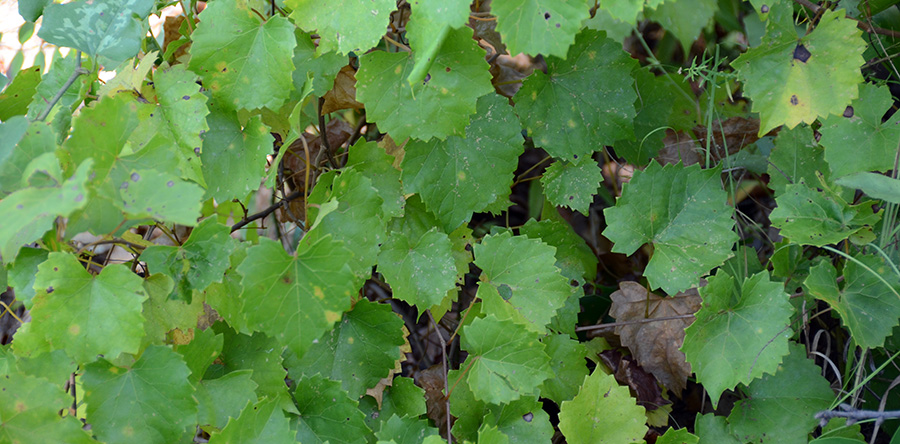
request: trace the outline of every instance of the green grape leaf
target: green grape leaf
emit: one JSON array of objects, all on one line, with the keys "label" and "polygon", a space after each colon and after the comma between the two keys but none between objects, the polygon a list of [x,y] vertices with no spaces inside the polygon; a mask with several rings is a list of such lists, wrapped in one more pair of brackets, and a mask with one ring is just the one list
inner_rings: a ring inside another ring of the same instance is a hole
[{"label": "green grape leaf", "polygon": [[840,197],[830,190],[817,191],[802,182],[797,184],[787,185],[783,194],[776,199],[776,207],[771,213],[769,217],[773,226],[781,229],[781,235],[803,245],[822,246],[839,242],[851,236],[866,231],[871,231],[872,227],[881,217],[881,213],[873,213],[872,202],[866,202],[851,206]]},{"label": "green grape leaf", "polygon": [[638,16],[645,7],[653,9],[665,0],[611,0],[601,4],[599,8],[607,11],[614,18],[631,25],[636,25]]},{"label": "green grape leaf", "polygon": [[575,40],[575,36],[579,31],[583,22],[590,17],[590,4],[585,0],[563,0],[551,2],[542,2],[538,0],[505,0],[491,4],[492,13],[497,16],[496,30],[500,33],[512,56],[521,53],[536,55],[554,56],[565,59],[569,48]]},{"label": "green grape leaf", "polygon": [[859,67],[865,62],[862,55],[866,45],[854,20],[844,18],[844,10],[825,11],[812,32],[800,39],[796,34],[793,19],[793,8],[782,1],[771,6],[762,44],[745,52],[731,64],[744,84],[744,93],[752,99],[752,110],[760,114],[760,136],[783,124],[791,128],[802,122],[810,124],[818,118],[834,114],[840,115],[858,94],[858,86],[863,80]]},{"label": "green grape leaf", "polygon": [[552,218],[539,221],[529,220],[519,231],[521,235],[538,240],[556,248],[556,266],[560,268],[562,275],[571,280],[592,279],[596,274],[598,263],[598,259],[584,239],[577,234],[571,225],[560,218]]},{"label": "green grape leaf", "polygon": [[329,212],[321,212],[316,208],[309,208],[309,220],[316,221],[306,236],[309,243],[314,243],[318,240],[330,235],[337,241],[353,247],[353,256],[347,260],[352,272],[361,278],[368,278],[371,272],[371,268],[377,261],[379,246],[387,235],[385,230],[386,224],[382,212],[383,200],[368,178],[354,169],[342,169],[340,175],[322,175],[308,199],[311,204],[325,205],[330,202],[337,203],[336,208]]},{"label": "green grape leaf", "polygon": [[34,285],[36,291],[29,329],[16,335],[16,340],[21,339],[26,342],[39,341],[41,349],[21,350],[14,341],[16,351],[36,354],[57,349],[63,349],[80,364],[93,362],[99,354],[113,360],[122,353],[136,353],[144,335],[142,309],[142,303],[147,297],[142,286],[142,280],[123,265],[110,265],[104,268],[99,275],[93,276],[82,266],[74,255],[54,252],[39,266]]},{"label": "green grape leaf", "polygon": [[195,395],[198,400],[198,425],[211,425],[219,429],[223,429],[230,418],[237,418],[241,413],[242,406],[257,400],[256,390],[257,384],[251,379],[253,370],[239,370],[227,374],[219,378],[201,381],[196,385],[197,391]]},{"label": "green grape leaf", "polygon": [[289,421],[280,408],[277,400],[265,399],[255,403],[251,401],[247,403],[239,417],[231,419],[221,432],[212,434],[209,441],[210,444],[225,444],[245,442],[254,442],[278,444],[296,444],[295,433],[291,430]]},{"label": "green grape leaf", "polygon": [[249,249],[247,257],[237,269],[242,277],[244,306],[244,312],[248,322],[255,330],[264,332],[301,357],[308,347],[339,320],[343,312],[350,308],[351,296],[355,294],[354,277],[346,265],[351,253],[328,236],[313,243],[301,242],[295,257],[290,256],[279,243],[266,239],[260,239],[260,244]]},{"label": "green grape leaf", "polygon": [[380,130],[388,133],[399,143],[410,137],[428,141],[433,137],[444,139],[450,135],[463,136],[470,117],[476,110],[476,99],[493,91],[487,64],[484,60],[484,52],[472,38],[472,30],[465,27],[457,30],[450,30],[434,59],[426,81],[410,86],[406,80],[415,65],[416,54],[375,51],[359,57],[360,67],[357,73],[357,100],[366,105],[367,120],[377,123]]},{"label": "green grape leaf", "polygon": [[709,413],[704,415],[697,415],[695,418],[695,432],[701,439],[700,444],[743,444],[735,436],[729,433],[726,418],[721,416],[717,416],[713,413]]},{"label": "green grape leaf", "polygon": [[460,28],[468,22],[470,3],[465,0],[421,0],[410,3],[411,11],[411,20],[407,23],[406,36],[412,48],[417,51],[417,55],[414,66],[407,79],[410,86],[425,80],[437,54],[447,37],[451,28]]},{"label": "green grape leaf", "polygon": [[786,327],[793,309],[781,283],[769,281],[767,272],[760,272],[740,283],[721,271],[709,279],[708,285],[699,289],[703,301],[701,309],[695,314],[696,320],[686,329],[684,343],[681,349],[700,383],[706,388],[715,408],[722,392],[740,383],[746,384],[766,373],[771,374],[775,372],[781,360],[788,352],[788,340],[792,333],[791,329]]},{"label": "green grape leaf", "polygon": [[373,430],[380,430],[382,423],[387,419],[395,415],[399,417],[417,417],[426,413],[425,394],[424,390],[416,385],[413,379],[409,377],[395,377],[392,381],[391,386],[386,387],[382,394],[380,405],[378,401],[371,396],[366,396],[359,400],[359,408],[365,415],[365,421],[368,427]]},{"label": "green grape leaf", "polygon": [[375,143],[361,139],[350,148],[348,161],[345,167],[352,167],[361,173],[371,181],[373,186],[384,201],[382,207],[383,213],[385,218],[397,217],[402,215],[405,202],[402,191],[402,186],[400,180],[400,171],[392,166],[395,159]]},{"label": "green grape leaf", "polygon": [[358,403],[350,398],[341,388],[340,382],[330,380],[318,375],[304,378],[298,381],[295,393],[296,402],[300,415],[293,419],[293,424],[297,430],[296,440],[306,443],[319,443],[330,442],[334,444],[367,444],[366,438],[372,431],[365,425],[362,412],[357,408]]},{"label": "green grape leaf", "polygon": [[90,183],[95,186],[105,182],[116,163],[128,138],[138,125],[138,103],[131,94],[125,93],[112,96],[105,96],[88,107],[83,108],[73,120],[73,131],[62,147],[61,159],[65,170],[88,159],[94,159],[94,171]]},{"label": "green grape leaf", "polygon": [[[54,60],[48,72],[41,78],[41,82],[36,89],[32,102],[29,106],[27,115],[30,120],[34,120],[44,112],[49,105],[52,99],[64,86],[78,65],[75,50],[65,56]],[[44,120],[53,128],[63,134],[67,133],[72,119],[73,107],[79,106],[85,95],[90,89],[93,80],[91,76],[80,76],[73,84],[67,88],[57,103]],[[83,57],[82,64],[86,62]]]},{"label": "green grape leaf", "polygon": [[663,435],[657,438],[656,444],[699,444],[699,437],[691,433],[685,428],[677,429],[673,428],[669,428]]},{"label": "green grape leaf", "polygon": [[791,343],[790,352],[785,358],[774,375],[765,375],[760,379],[753,381],[746,389],[747,397],[736,403],[728,418],[731,433],[744,442],[773,443],[802,442],[807,440],[807,435],[817,427],[815,415],[818,411],[828,410],[835,397],[828,382],[821,374],[821,368],[807,358],[805,349],[801,344]]},{"label": "green grape leaf", "polygon": [[814,184],[818,182],[817,174],[822,174],[826,179],[829,175],[829,167],[825,160],[825,151],[817,144],[812,129],[808,126],[803,125],[790,129],[782,129],[775,140],[775,147],[770,153],[767,172],[770,178],[769,187],[774,189],[776,198],[784,193],[787,184],[796,184],[802,181],[808,184]]},{"label": "green grape leaf", "polygon": [[118,62],[135,56],[141,48],[141,41],[147,31],[146,19],[154,7],[154,0],[81,0],[63,4],[51,3],[44,8],[42,25],[38,33],[39,38],[56,45],[78,49],[94,57],[100,55]]},{"label": "green grape leaf", "polygon": [[340,69],[347,64],[347,57],[332,52],[322,51],[321,46],[317,47],[310,34],[298,31],[294,32],[297,37],[297,45],[294,50],[293,63],[296,68],[293,73],[292,77],[295,93],[303,91],[309,75],[312,74],[311,93],[321,96],[333,88],[335,77]]},{"label": "green grape leaf", "polygon": [[208,197],[213,197],[219,202],[227,202],[235,198],[242,199],[251,191],[257,189],[264,174],[267,161],[266,157],[272,150],[272,137],[258,117],[252,117],[244,126],[243,132],[235,114],[222,110],[212,104],[207,119],[209,129],[202,137],[202,151],[200,155],[203,168],[203,175],[208,187]]},{"label": "green grape leaf", "polygon": [[344,314],[342,321],[333,329],[317,340],[300,359],[288,360],[286,364],[291,379],[298,380],[305,376],[320,375],[342,383],[342,387],[354,400],[362,397],[368,388],[376,386],[382,378],[388,377],[402,353],[400,348],[405,342],[403,331],[403,320],[393,313],[389,304],[377,304],[364,299],[357,302],[352,310]]},{"label": "green grape leaf", "polygon": [[572,161],[588,156],[598,147],[623,139],[634,138],[633,123],[635,115],[634,102],[637,97],[633,87],[631,73],[638,65],[637,61],[631,58],[622,49],[621,43],[608,39],[603,32],[586,29],[576,36],[575,44],[570,48],[567,57],[547,57],[547,74],[537,70],[526,79],[514,98],[516,110],[522,124],[533,139],[535,145],[544,148],[550,155]]},{"label": "green grape leaf", "polygon": [[128,179],[118,184],[120,199],[119,205],[129,218],[136,219],[150,218],[156,220],[191,226],[196,225],[200,212],[204,190],[194,183],[185,181],[169,173],[143,169],[141,170],[131,170]]},{"label": "green grape leaf", "polygon": [[882,124],[884,114],[892,105],[891,93],[887,87],[879,87],[863,82],[859,87],[859,97],[843,110],[843,115],[833,115],[824,120],[820,131],[822,135],[820,144],[825,148],[825,159],[828,163],[834,176],[838,177],[858,172],[871,171],[886,171],[893,170],[900,137],[900,116],[895,114]]},{"label": "green grape leaf", "polygon": [[24,117],[16,116],[0,124],[0,197],[26,186],[26,171],[35,159],[46,153],[52,153],[56,147],[54,132],[50,126],[42,122],[28,122]]},{"label": "green grape leaf", "polygon": [[[196,329],[190,342],[186,344],[176,346],[175,351],[182,355],[191,372],[191,380],[196,386],[196,382],[201,380],[207,370],[219,356],[222,352],[224,341],[224,335],[220,333],[216,333],[212,328],[204,329]],[[243,402],[238,407],[243,406]]]},{"label": "green grape leaf", "polygon": [[377,45],[390,21],[390,13],[396,9],[396,0],[375,0],[365,3],[361,3],[355,0],[342,0],[328,4],[328,8],[323,8],[321,3],[310,0],[286,0],[285,5],[292,8],[291,19],[302,29],[309,32],[316,32],[322,37],[319,44],[322,52],[333,51],[343,54],[354,52],[361,55]]},{"label": "green grape leaf", "polygon": [[41,80],[41,69],[38,65],[20,71],[13,80],[0,94],[0,121],[6,121],[15,116],[20,115],[25,115]]},{"label": "green grape leaf", "polygon": [[546,380],[541,387],[540,392],[542,397],[548,398],[559,404],[572,399],[578,394],[580,387],[579,382],[584,380],[589,372],[586,364],[587,350],[584,345],[562,334],[557,334],[544,337],[545,352],[550,356],[550,368],[556,377]]},{"label": "green grape leaf", "polygon": [[199,318],[204,310],[202,299],[195,299],[189,303],[179,299],[169,298],[175,285],[171,278],[157,272],[145,279],[143,284],[145,292],[149,297],[143,304],[144,325],[145,335],[142,340],[143,345],[155,344],[160,345],[164,344],[167,337],[167,333],[176,328],[186,333],[190,329],[196,329]]},{"label": "green grape leaf", "polygon": [[437,428],[429,426],[428,422],[417,418],[408,416],[400,417],[394,414],[382,424],[381,429],[374,434],[379,440],[384,441],[390,440],[399,444],[420,444],[429,436],[440,436]]},{"label": "green grape leaf", "polygon": [[509,442],[509,438],[495,426],[489,426],[486,424],[482,424],[478,431],[478,437],[477,442],[480,444],[506,444]]},{"label": "green grape leaf", "polygon": [[61,417],[58,412],[71,405],[72,399],[61,387],[42,378],[26,375],[14,371],[5,373],[4,377],[0,378],[0,434],[0,441],[10,443],[47,443],[82,444],[97,443],[82,428],[83,424],[72,416]]},{"label": "green grape leaf", "polygon": [[635,399],[631,397],[627,387],[619,386],[614,376],[595,370],[592,375],[586,376],[578,393],[573,400],[564,402],[560,405],[559,428],[569,443],[575,444],[586,443],[634,443],[641,442],[647,430],[644,408],[637,405]]},{"label": "green grape leaf", "polygon": [[618,198],[615,207],[605,208],[604,213],[608,225],[602,234],[615,243],[612,252],[631,254],[645,243],[654,243],[654,253],[644,272],[652,288],[661,288],[671,295],[696,285],[700,277],[732,255],[732,247],[738,236],[732,231],[734,223],[731,209],[726,202],[726,194],[722,188],[719,168],[703,170],[697,164],[687,167],[680,164],[662,166],[652,161],[645,171],[636,171],[630,182],[623,187],[622,196]]},{"label": "green grape leaf", "polygon": [[286,18],[279,16],[271,17],[263,23],[247,2],[239,2],[235,0],[224,0],[210,4],[199,16],[200,22],[192,36],[191,57],[189,68],[202,78],[204,85],[223,106],[232,109],[256,109],[265,107],[271,110],[278,110],[291,93],[293,65],[292,58],[296,40],[293,26]]},{"label": "green grape leaf", "polygon": [[402,179],[405,193],[419,193],[427,209],[435,213],[445,229],[452,230],[469,220],[473,212],[483,211],[492,203],[502,197],[508,196],[519,156],[524,150],[522,136],[513,111],[501,96],[489,95],[478,100],[476,115],[466,128],[466,138],[452,136],[443,141],[433,139],[427,142],[413,140],[406,145],[402,166]]},{"label": "green grape leaf", "polygon": [[676,37],[685,53],[689,53],[691,46],[701,32],[708,24],[718,10],[718,2],[714,0],[685,1],[672,0],[663,2],[655,8],[646,10],[646,18],[659,23]]},{"label": "green grape leaf", "polygon": [[538,240],[514,235],[508,231],[502,234],[485,236],[481,243],[474,246],[475,264],[484,271],[481,280],[498,289],[505,286],[511,294],[505,301],[528,321],[524,326],[533,333],[543,333],[557,309],[562,308],[571,291],[568,281],[556,266],[556,249]]},{"label": "green grape leaf", "polygon": [[35,22],[42,14],[47,5],[51,4],[54,0],[21,0],[17,2],[18,4],[18,12],[27,22]]},{"label": "green grape leaf", "polygon": [[192,432],[196,420],[197,402],[192,396],[195,390],[188,380],[190,371],[180,356],[165,346],[149,346],[134,364],[126,368],[118,367],[102,359],[85,367],[82,379],[88,420],[92,426],[92,432],[101,440],[107,442],[169,443],[182,441],[189,426]]},{"label": "green grape leaf", "polygon": [[251,380],[257,385],[257,394],[261,397],[280,400],[283,410],[294,411],[293,404],[289,398],[288,388],[284,381],[287,375],[282,362],[282,354],[283,348],[273,339],[261,333],[255,333],[251,336],[236,333],[231,329],[220,324],[216,324],[212,327],[224,336],[224,345],[216,363],[210,365],[202,380],[213,380],[241,370],[252,370]]},{"label": "green grape leaf", "polygon": [[22,302],[27,310],[31,310],[33,306],[32,300],[36,293],[33,287],[38,269],[39,264],[43,262],[47,259],[49,252],[43,249],[25,247],[20,250],[8,272],[8,285],[14,289],[16,300]]},{"label": "green grape leaf", "polygon": [[462,339],[462,348],[469,353],[468,359],[473,360],[467,377],[467,381],[477,399],[489,403],[507,403],[533,393],[547,379],[553,376],[549,364],[549,358],[539,345],[538,334],[528,331],[525,327],[507,320],[499,320],[494,314],[487,317],[476,319],[469,325],[463,327]]},{"label": "green grape leaf", "polygon": [[829,262],[821,262],[810,269],[810,273],[804,284],[811,295],[826,302],[839,314],[843,324],[849,329],[855,344],[867,348],[881,347],[893,328],[898,325],[900,317],[900,285],[895,274],[890,272],[882,257],[875,255],[857,255],[846,263],[842,274],[844,278],[843,289],[839,288],[837,282],[837,271]]},{"label": "green grape leaf", "polygon": [[556,206],[563,206],[579,212],[586,216],[589,207],[593,200],[593,197],[603,180],[602,172],[598,164],[591,157],[587,157],[580,162],[572,163],[565,161],[556,161],[546,170],[541,180],[544,192],[550,202]]},{"label": "green grape leaf", "polygon": [[171,139],[177,143],[179,165],[184,177],[205,186],[201,170],[200,160],[196,157],[202,145],[201,135],[210,129],[205,118],[209,113],[206,96],[200,92],[200,86],[195,82],[196,76],[185,69],[185,65],[176,65],[166,70],[159,69],[154,73],[153,78],[158,101],[160,118],[165,124],[155,127],[167,131]]},{"label": "green grape leaf", "polygon": [[245,259],[248,245],[244,243],[238,243],[229,260],[231,266],[223,274],[222,283],[212,283],[204,292],[205,300],[227,323],[231,327],[240,333],[251,334],[253,330],[248,326],[243,307],[245,303],[240,296],[243,291],[240,274],[235,270]]},{"label": "green grape leaf", "polygon": [[179,247],[173,246],[150,246],[141,255],[141,260],[147,264],[153,273],[163,272],[175,280],[176,293],[185,301],[191,301],[193,290],[202,291],[215,282],[222,282],[225,271],[230,267],[229,259],[234,247],[230,234],[230,228],[217,222],[215,218],[208,218],[195,227],[187,241]]},{"label": "green grape leaf", "polygon": [[892,203],[900,204],[900,180],[890,177],[875,173],[865,172],[860,172],[839,178],[834,182],[839,185],[852,188],[859,189],[869,196]]},{"label": "green grape leaf", "polygon": [[393,291],[393,297],[407,302],[423,310],[441,303],[448,292],[455,289],[457,272],[454,261],[451,242],[447,234],[434,227],[418,239],[412,240],[403,232],[393,233],[383,245],[378,258],[378,268]]}]

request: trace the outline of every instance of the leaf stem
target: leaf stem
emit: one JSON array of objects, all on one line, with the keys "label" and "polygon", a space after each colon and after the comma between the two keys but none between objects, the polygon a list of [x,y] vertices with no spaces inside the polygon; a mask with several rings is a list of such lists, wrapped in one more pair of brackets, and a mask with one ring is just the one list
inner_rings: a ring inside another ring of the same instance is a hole
[{"label": "leaf stem", "polygon": [[45,109],[34,121],[44,121],[50,113],[52,109],[78,77],[85,74],[88,74],[88,71],[82,67],[81,56],[82,54],[80,50],[76,52],[76,59],[77,65],[73,72],[60,89],[50,101]]},{"label": "leaf stem", "polygon": [[452,435],[450,431],[452,427],[451,420],[450,405],[449,394],[447,354],[448,350],[447,343],[443,337],[438,324],[435,320],[430,310],[425,310],[435,329],[435,332],[438,336],[442,349],[442,366],[444,381],[445,405],[447,433],[447,440],[448,444],[452,444]]},{"label": "leaf stem", "polygon": [[266,217],[276,210],[287,203],[300,197],[305,194],[305,190],[298,190],[285,197],[284,199],[271,205],[267,208],[257,213],[246,217],[231,227],[231,232],[237,231],[247,225],[251,222]]},{"label": "leaf stem", "polygon": [[318,99],[318,120],[320,135],[322,143],[322,147],[325,152],[330,165],[333,169],[337,169],[338,165],[334,157],[329,143],[327,137],[325,117],[322,111],[325,100],[323,96]]}]

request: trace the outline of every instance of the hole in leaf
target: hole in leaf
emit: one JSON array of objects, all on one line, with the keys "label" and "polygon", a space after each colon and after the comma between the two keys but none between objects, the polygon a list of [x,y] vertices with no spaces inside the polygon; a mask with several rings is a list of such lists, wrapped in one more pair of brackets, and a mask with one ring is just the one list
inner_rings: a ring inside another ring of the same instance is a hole
[{"label": "hole in leaf", "polygon": [[807,62],[811,56],[811,54],[808,49],[807,50],[803,44],[798,44],[795,49],[793,55],[793,59],[798,60],[803,63]]},{"label": "hole in leaf", "polygon": [[132,173],[131,176],[130,175],[132,181],[136,182],[140,179],[140,175],[139,174],[135,172],[136,173]]},{"label": "hole in leaf", "polygon": [[549,19],[551,16],[549,12],[545,12],[544,16],[545,20],[549,20]]},{"label": "hole in leaf", "polygon": [[768,5],[763,5],[760,7],[760,11],[763,13],[768,13],[770,9]]},{"label": "hole in leaf", "polygon": [[530,412],[523,415],[523,418],[525,421],[530,423],[533,419],[534,416],[532,412]]},{"label": "hole in leaf", "polygon": [[845,109],[843,113],[843,117],[848,118],[850,118],[854,116],[854,109],[853,107],[848,105]]}]

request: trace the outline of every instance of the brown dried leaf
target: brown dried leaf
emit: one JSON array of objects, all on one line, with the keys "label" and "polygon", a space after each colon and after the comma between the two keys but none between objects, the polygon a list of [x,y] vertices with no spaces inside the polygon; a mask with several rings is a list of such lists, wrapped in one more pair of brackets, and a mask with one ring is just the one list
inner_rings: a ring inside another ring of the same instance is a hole
[{"label": "brown dried leaf", "polygon": [[[711,160],[718,161],[725,157],[725,146],[727,146],[729,155],[735,154],[745,147],[752,144],[758,140],[759,120],[740,117],[732,117],[724,121],[713,122],[713,140],[711,145],[712,151],[710,156]],[[688,132],[667,130],[665,138],[663,139],[664,147],[658,152],[657,159],[661,164],[672,164],[682,161],[685,166],[705,162],[706,133],[706,126],[698,126],[693,129],[693,133],[697,135],[696,141]]]},{"label": "brown dried leaf", "polygon": [[636,397],[637,403],[650,411],[672,402],[663,398],[661,390],[656,378],[649,374],[636,362],[632,356],[624,356],[616,350],[607,350],[600,353],[601,359],[613,372],[615,378],[620,384],[628,386]]},{"label": "brown dried leaf", "polygon": [[[692,323],[694,317],[684,319],[665,320],[617,326],[615,331],[619,336],[623,345],[627,346],[639,364],[662,382],[664,386],[679,396],[691,372],[690,364],[686,362],[684,353],[680,349],[684,340],[684,329]],[[620,289],[611,295],[612,303],[610,314],[619,322],[635,321],[693,314],[700,309],[701,299],[695,288],[669,297],[662,298],[648,291],[637,282],[620,282]]]},{"label": "brown dried leaf", "polygon": [[355,71],[350,65],[345,65],[338,73],[334,82],[334,87],[325,94],[324,98],[324,102],[321,113],[326,114],[345,109],[363,109],[364,105],[355,99],[356,93],[355,82],[356,84]]},{"label": "brown dried leaf", "polygon": [[[447,430],[446,421],[447,409],[446,399],[444,395],[444,376],[442,364],[437,364],[415,373],[415,381],[417,385],[425,390],[427,416],[438,424],[441,436],[446,436]],[[455,421],[455,417],[451,417],[451,423]]]}]

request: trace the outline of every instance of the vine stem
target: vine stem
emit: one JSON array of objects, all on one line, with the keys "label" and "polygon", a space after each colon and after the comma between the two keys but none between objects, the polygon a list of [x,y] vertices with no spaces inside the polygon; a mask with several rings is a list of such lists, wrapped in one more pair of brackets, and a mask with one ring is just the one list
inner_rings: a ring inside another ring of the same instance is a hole
[{"label": "vine stem", "polygon": [[440,341],[442,348],[442,366],[444,382],[444,392],[446,416],[447,434],[447,440],[448,444],[452,444],[450,403],[449,396],[450,396],[448,380],[448,374],[447,351],[448,353],[447,343],[443,337],[437,322],[435,320],[430,310],[425,310],[434,327]]},{"label": "vine stem", "polygon": [[325,152],[330,165],[334,169],[338,168],[337,162],[336,162],[327,139],[327,131],[325,119],[325,116],[322,111],[325,101],[324,97],[320,97],[318,100],[318,120],[320,135],[322,143],[322,147]]},{"label": "vine stem", "polygon": [[[863,21],[848,16],[847,18],[856,21],[859,28],[866,32],[884,35],[895,38],[900,38],[900,33],[892,30],[876,27]],[[797,3],[811,10],[815,14],[821,14],[822,7],[807,0],[793,0]]]},{"label": "vine stem", "polygon": [[231,227],[231,232],[233,232],[244,227],[253,221],[264,218],[285,204],[302,196],[305,194],[305,190],[299,190],[290,194],[280,201],[273,204],[269,207],[257,213],[246,217],[242,220]]},{"label": "vine stem", "polygon": [[694,317],[694,314],[689,314],[685,315],[679,315],[655,318],[651,318],[628,321],[615,322],[588,326],[576,327],[575,331],[578,332],[587,331],[624,326],[654,322],[669,321],[674,320],[689,319]]},{"label": "vine stem", "polygon": [[43,122],[50,113],[52,109],[78,77],[85,74],[88,74],[88,71],[82,67],[82,59],[81,61],[82,51],[76,51],[76,59],[77,65],[73,72],[60,89],[50,101],[45,110],[34,120]]}]

